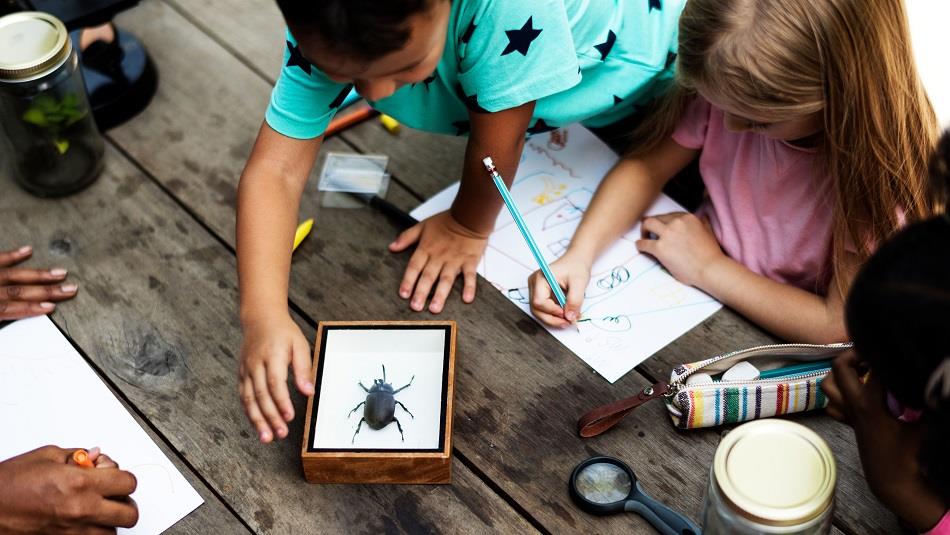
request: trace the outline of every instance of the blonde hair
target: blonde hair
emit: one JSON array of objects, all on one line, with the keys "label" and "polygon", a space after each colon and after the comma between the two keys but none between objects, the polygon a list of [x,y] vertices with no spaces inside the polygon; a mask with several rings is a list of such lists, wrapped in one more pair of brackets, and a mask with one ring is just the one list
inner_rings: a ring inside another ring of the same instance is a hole
[{"label": "blonde hair", "polygon": [[680,20],[676,84],[634,136],[637,143],[633,156],[649,151],[670,136],[690,99],[697,92],[719,101],[735,103],[752,115],[782,121],[821,112],[824,128],[819,141],[822,173],[833,181],[835,200],[833,220],[832,270],[841,273],[846,244],[853,244],[863,262],[875,247],[907,221],[921,220],[935,213],[941,205],[927,189],[927,161],[937,142],[938,130],[935,115],[918,76],[912,51],[903,0],[688,0]]}]

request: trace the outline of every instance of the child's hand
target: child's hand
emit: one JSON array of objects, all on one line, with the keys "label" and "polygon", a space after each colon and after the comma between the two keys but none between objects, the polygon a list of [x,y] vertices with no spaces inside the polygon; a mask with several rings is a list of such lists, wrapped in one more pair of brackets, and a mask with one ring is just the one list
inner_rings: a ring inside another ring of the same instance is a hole
[{"label": "child's hand", "polygon": [[831,370],[821,383],[821,389],[828,401],[826,413],[833,418],[844,423],[850,423],[850,418],[855,408],[849,404],[859,400],[863,393],[859,383],[857,392],[853,388],[849,388],[847,398],[842,388],[842,382],[849,386],[852,380],[861,381],[858,369],[860,362],[856,355],[852,350],[835,359]]},{"label": "child's hand", "polygon": [[54,302],[70,299],[76,295],[78,288],[76,284],[61,284],[67,274],[66,270],[61,268],[47,269],[37,269],[15,268],[13,266],[28,259],[32,253],[32,248],[28,246],[9,251],[0,251],[0,320],[18,319],[33,316],[50,314],[55,308]]},{"label": "child's hand", "polygon": [[567,254],[549,265],[556,280],[565,291],[567,301],[566,306],[563,310],[557,302],[551,288],[540,269],[529,276],[528,283],[531,310],[535,317],[549,326],[562,328],[570,325],[579,319],[584,296],[591,275],[591,262],[571,257]]},{"label": "child's hand", "polygon": [[[707,221],[701,220],[691,213],[676,212],[644,218],[641,225],[642,238],[636,242],[638,250],[654,257],[679,281],[685,284],[700,287],[704,284],[702,280],[704,271],[718,259],[725,257]],[[654,239],[646,239],[650,232],[657,237]]]},{"label": "child's hand", "polygon": [[428,218],[405,231],[388,247],[392,253],[401,252],[418,241],[418,245],[409,262],[399,288],[399,294],[404,300],[411,297],[410,306],[414,311],[422,311],[433,286],[437,283],[428,308],[431,313],[440,313],[459,273],[463,276],[462,300],[470,304],[475,298],[477,265],[487,245],[488,236],[477,234],[459,223],[446,211]]},{"label": "child's hand", "polygon": [[308,396],[313,395],[314,387],[311,381],[311,365],[310,346],[297,325],[292,320],[288,314],[280,317],[247,322],[244,327],[244,339],[242,347],[242,360],[239,372],[239,392],[246,414],[257,430],[261,442],[268,443],[275,437],[282,439],[288,435],[287,423],[294,418],[294,410],[287,384],[287,367],[292,364],[296,387],[301,393]]}]

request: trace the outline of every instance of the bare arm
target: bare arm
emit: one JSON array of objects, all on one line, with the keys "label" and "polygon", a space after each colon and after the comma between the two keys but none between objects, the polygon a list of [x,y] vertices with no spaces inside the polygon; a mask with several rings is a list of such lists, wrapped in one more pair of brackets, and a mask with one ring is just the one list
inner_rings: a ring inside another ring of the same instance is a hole
[{"label": "bare arm", "polygon": [[262,443],[288,435],[286,423],[293,419],[294,411],[287,385],[287,367],[292,364],[296,386],[302,394],[311,395],[314,390],[310,377],[311,359],[308,342],[290,317],[287,306],[291,252],[301,196],[311,168],[321,145],[322,137],[311,140],[297,140],[283,136],[264,123],[242,176],[238,192],[237,243],[241,319],[244,336],[239,377],[239,390],[246,414],[256,428]]},{"label": "bare arm", "polygon": [[512,184],[519,165],[525,142],[525,134],[533,114],[535,103],[531,102],[519,107],[495,113],[484,113],[470,112],[471,131],[466,150],[460,189],[450,211],[453,217],[461,224],[480,234],[486,235],[490,233],[503,203],[482,162],[486,156],[491,156],[496,167],[508,186]]},{"label": "bare arm", "polygon": [[670,138],[649,154],[637,159],[625,159],[620,161],[601,183],[585,214],[579,227],[571,241],[568,251],[572,256],[577,255],[592,262],[612,244],[637,223],[644,213],[656,200],[665,184],[697,156],[699,151],[683,147]]},{"label": "bare arm", "polygon": [[276,132],[265,123],[261,128],[249,159],[242,174],[238,191],[237,226],[236,230],[239,278],[241,293],[241,321],[252,321],[258,316],[287,312],[290,260],[301,195],[322,142],[322,136],[312,140],[299,140],[286,137]]},{"label": "bare arm", "polygon": [[669,139],[653,151],[639,158],[621,160],[608,174],[600,184],[565,254],[550,266],[557,280],[567,291],[567,305],[565,311],[553,300],[550,288],[538,271],[529,278],[532,312],[542,321],[553,326],[564,327],[579,318],[583,297],[594,261],[612,244],[637,223],[642,215],[654,202],[665,184],[698,155],[698,151],[686,148]]},{"label": "bare arm", "polygon": [[638,249],[655,257],[678,281],[700,288],[755,323],[784,339],[798,342],[827,343],[844,341],[847,337],[843,319],[843,297],[837,289],[840,281],[846,290],[860,263],[854,255],[846,259],[846,269],[830,282],[827,298],[755,273],[723,252],[708,224],[692,214],[677,212],[644,219],[643,233],[652,232],[660,239],[642,239],[637,242]]},{"label": "bare arm", "polygon": [[[784,284],[755,273],[736,261],[723,255],[720,261],[711,264],[704,272],[699,287],[753,322],[782,338],[791,341],[811,343],[833,343],[847,340],[843,314],[843,299],[838,289],[839,275],[832,280],[826,296],[820,296],[788,284]],[[848,288],[858,265],[857,258],[850,258],[850,270],[845,275],[844,288]]]}]

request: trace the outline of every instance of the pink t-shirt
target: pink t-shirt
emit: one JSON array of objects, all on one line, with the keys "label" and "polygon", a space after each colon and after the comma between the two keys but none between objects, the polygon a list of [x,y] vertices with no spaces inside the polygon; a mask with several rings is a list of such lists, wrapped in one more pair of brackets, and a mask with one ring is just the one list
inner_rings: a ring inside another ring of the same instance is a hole
[{"label": "pink t-shirt", "polygon": [[707,217],[722,248],[729,256],[759,274],[821,295],[825,294],[831,278],[830,263],[833,201],[830,181],[817,172],[819,163],[814,149],[805,149],[749,131],[738,133],[726,129],[722,111],[699,97],[688,106],[673,135],[673,140],[684,147],[701,150],[699,167],[708,195],[696,215]]},{"label": "pink t-shirt", "polygon": [[950,511],[947,511],[942,517],[938,524],[932,528],[928,531],[923,534],[926,535],[950,535]]}]

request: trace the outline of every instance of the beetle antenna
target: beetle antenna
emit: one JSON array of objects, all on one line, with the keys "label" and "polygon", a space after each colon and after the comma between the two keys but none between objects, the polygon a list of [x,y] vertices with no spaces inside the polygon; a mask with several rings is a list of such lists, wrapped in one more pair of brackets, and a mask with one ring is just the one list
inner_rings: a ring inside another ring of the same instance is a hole
[{"label": "beetle antenna", "polygon": [[382,366],[383,375],[383,379],[382,382],[385,383],[386,381],[386,371],[384,363]]}]

